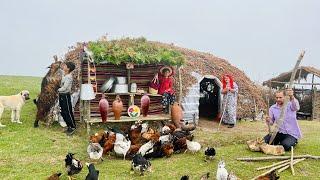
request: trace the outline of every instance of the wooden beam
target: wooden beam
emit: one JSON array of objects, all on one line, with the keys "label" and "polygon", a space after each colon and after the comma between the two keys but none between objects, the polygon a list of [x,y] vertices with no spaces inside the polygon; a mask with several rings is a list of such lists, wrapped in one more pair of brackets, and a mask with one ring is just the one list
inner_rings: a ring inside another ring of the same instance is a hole
[{"label": "wooden beam", "polygon": [[313,89],[314,83],[314,73],[312,76],[312,88],[310,89]]},{"label": "wooden beam", "polygon": [[[292,84],[301,85],[320,85],[320,83],[294,83]],[[290,82],[275,81],[270,81],[270,87],[272,82],[273,83],[286,84]]]}]

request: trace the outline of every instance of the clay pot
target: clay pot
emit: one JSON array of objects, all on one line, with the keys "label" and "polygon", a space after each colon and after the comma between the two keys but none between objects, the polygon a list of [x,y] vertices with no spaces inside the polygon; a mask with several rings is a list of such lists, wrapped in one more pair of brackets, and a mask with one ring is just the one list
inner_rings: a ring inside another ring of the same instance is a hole
[{"label": "clay pot", "polygon": [[172,105],[171,110],[171,119],[177,128],[181,128],[181,121],[183,118],[183,111],[179,103],[176,102]]},{"label": "clay pot", "polygon": [[121,114],[121,113],[123,110],[123,104],[121,99],[119,95],[118,94],[113,102],[112,107],[113,113],[114,111],[115,120],[120,120]]},{"label": "clay pot", "polygon": [[143,117],[146,117],[148,113],[149,110],[150,100],[149,96],[146,94],[144,94],[141,98],[141,108]]},{"label": "clay pot", "polygon": [[102,94],[102,96],[99,102],[99,110],[101,115],[102,121],[102,122],[106,122],[107,120],[108,111],[109,107],[109,104],[106,98],[105,99],[105,94]]}]

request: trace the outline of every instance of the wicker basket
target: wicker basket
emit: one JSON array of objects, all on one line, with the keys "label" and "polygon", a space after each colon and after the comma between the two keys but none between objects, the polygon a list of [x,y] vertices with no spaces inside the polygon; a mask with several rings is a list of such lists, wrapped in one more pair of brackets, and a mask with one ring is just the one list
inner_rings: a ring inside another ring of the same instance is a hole
[{"label": "wicker basket", "polygon": [[158,90],[151,87],[149,87],[149,93],[152,94],[158,94]]}]

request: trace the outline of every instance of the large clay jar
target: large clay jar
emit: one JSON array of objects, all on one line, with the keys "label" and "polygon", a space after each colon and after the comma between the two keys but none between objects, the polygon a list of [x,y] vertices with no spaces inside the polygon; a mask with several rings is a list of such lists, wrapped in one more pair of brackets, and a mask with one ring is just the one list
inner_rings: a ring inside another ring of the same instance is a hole
[{"label": "large clay jar", "polygon": [[112,107],[113,113],[114,111],[115,120],[120,120],[121,114],[121,113],[123,110],[123,104],[119,95],[118,94],[113,102]]},{"label": "large clay jar", "polygon": [[143,117],[146,117],[148,113],[149,110],[150,100],[149,96],[146,94],[144,94],[141,98],[141,108]]},{"label": "large clay jar", "polygon": [[105,99],[105,94],[102,94],[102,97],[99,102],[99,110],[101,115],[102,121],[102,122],[106,122],[107,120],[109,105],[109,104],[106,98]]},{"label": "large clay jar", "polygon": [[176,102],[172,105],[171,110],[171,119],[177,128],[181,128],[181,121],[183,118],[183,112],[181,106],[180,107],[179,103]]}]

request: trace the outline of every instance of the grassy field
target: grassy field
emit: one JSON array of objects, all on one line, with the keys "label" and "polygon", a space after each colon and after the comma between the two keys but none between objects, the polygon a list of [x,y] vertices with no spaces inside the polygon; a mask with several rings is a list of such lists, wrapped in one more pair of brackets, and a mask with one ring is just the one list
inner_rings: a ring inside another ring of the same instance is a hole
[{"label": "grassy field", "polygon": [[[200,125],[197,129],[195,136],[195,140],[200,142],[203,147],[210,146],[216,147],[217,155],[216,159],[210,162],[204,162],[204,158],[203,151],[193,155],[188,153],[184,154],[177,154],[167,158],[152,160],[153,172],[149,173],[142,177],[134,174],[130,174],[130,166],[131,162],[117,159],[112,156],[106,156],[104,161],[96,163],[96,167],[100,172],[100,179],[179,179],[183,175],[189,175],[191,179],[199,179],[201,175],[207,172],[211,172],[211,179],[215,179],[215,175],[218,161],[221,159],[225,160],[227,169],[233,172],[242,179],[249,179],[263,172],[255,172],[255,168],[273,163],[271,162],[239,162],[234,159],[238,157],[253,156],[263,156],[263,154],[250,152],[246,147],[245,142],[250,139],[263,136],[266,132],[266,128],[262,122],[239,122],[234,129],[222,128],[220,132],[214,131],[218,124],[208,121],[200,120]],[[82,124],[75,135],[71,137],[65,135],[62,128],[56,125],[48,129],[42,125],[38,129],[33,128],[33,122],[35,118],[36,107],[30,99],[23,108],[21,118],[23,124],[12,124],[10,121],[10,111],[6,110],[1,120],[7,127],[0,129],[0,179],[44,179],[53,173],[58,171],[65,173],[64,162],[65,155],[69,152],[73,152],[83,162],[89,162],[86,150],[88,143],[88,137]],[[295,154],[310,154],[320,156],[320,121],[299,121],[304,136],[295,149]],[[0,76],[0,95],[8,95],[15,94],[24,89],[30,90],[31,95],[31,99],[36,97],[40,90],[40,78],[26,77]],[[286,171],[280,174],[282,179],[320,179],[320,161],[311,160],[307,160],[296,165],[295,164],[296,176],[292,176],[290,171]],[[84,179],[88,171],[86,166],[79,175],[74,176],[78,179]],[[64,174],[61,179],[67,179],[66,175]],[[96,130],[104,128],[95,126]]]}]

